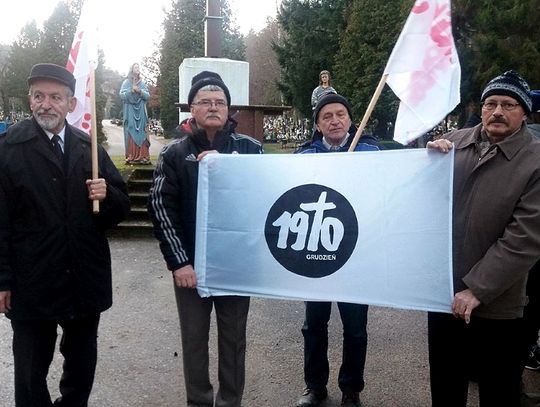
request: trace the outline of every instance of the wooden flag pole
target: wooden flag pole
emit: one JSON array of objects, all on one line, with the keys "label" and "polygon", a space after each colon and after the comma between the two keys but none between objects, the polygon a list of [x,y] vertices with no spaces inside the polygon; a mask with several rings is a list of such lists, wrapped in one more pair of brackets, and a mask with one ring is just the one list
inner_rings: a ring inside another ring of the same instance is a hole
[{"label": "wooden flag pole", "polygon": [[349,152],[353,152],[364,130],[381,93],[387,80],[388,74],[383,74],[369,104],[362,120],[359,126],[352,142],[348,150]]},{"label": "wooden flag pole", "polygon": [[[90,89],[91,93],[90,97],[91,101],[91,129],[90,133],[91,141],[92,174],[92,179],[99,179],[98,159],[97,138],[97,126],[96,111],[95,88],[95,69],[92,67],[90,67]],[[93,200],[93,213],[99,213],[100,209],[100,204],[99,200]]]}]

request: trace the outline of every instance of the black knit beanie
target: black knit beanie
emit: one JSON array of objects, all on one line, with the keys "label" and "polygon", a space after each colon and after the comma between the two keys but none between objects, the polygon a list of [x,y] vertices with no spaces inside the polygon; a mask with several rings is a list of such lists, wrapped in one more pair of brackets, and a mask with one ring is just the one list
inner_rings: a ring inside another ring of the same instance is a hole
[{"label": "black knit beanie", "polygon": [[510,70],[503,73],[503,74],[496,77],[489,82],[483,92],[481,98],[481,103],[488,97],[492,95],[503,95],[512,97],[520,103],[527,114],[530,114],[532,110],[532,103],[530,95],[530,88],[526,81],[514,70]]},{"label": "black knit beanie", "polygon": [[227,101],[227,105],[230,106],[231,104],[231,98],[229,90],[222,80],[219,74],[209,71],[203,71],[193,77],[191,82],[192,86],[189,92],[188,97],[188,105],[192,106],[191,105],[195,96],[200,89],[208,85],[215,85],[221,88],[225,94]]},{"label": "black knit beanie", "polygon": [[352,121],[352,116],[351,107],[347,99],[339,94],[333,93],[329,93],[324,96],[320,99],[315,107],[313,119],[315,124],[317,123],[318,116],[321,109],[326,105],[332,103],[339,103],[345,106]]}]

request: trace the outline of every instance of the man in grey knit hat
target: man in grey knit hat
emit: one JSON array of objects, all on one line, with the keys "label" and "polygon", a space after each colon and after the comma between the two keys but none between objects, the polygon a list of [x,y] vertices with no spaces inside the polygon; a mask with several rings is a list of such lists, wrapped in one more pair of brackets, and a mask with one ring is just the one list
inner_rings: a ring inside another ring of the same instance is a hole
[{"label": "man in grey knit hat", "polygon": [[523,312],[526,301],[525,289],[529,271],[540,256],[540,142],[528,130],[526,120],[532,109],[529,85],[514,71],[508,71],[488,82],[482,94],[481,123],[474,127],[451,132],[439,140],[429,142],[427,147],[446,152],[455,148],[453,214],[453,267],[455,295],[452,306],[452,314],[428,313],[428,335],[432,406],[466,407],[467,403],[468,380],[472,371],[477,378],[481,406],[519,407],[520,403],[522,364],[525,356]]}]

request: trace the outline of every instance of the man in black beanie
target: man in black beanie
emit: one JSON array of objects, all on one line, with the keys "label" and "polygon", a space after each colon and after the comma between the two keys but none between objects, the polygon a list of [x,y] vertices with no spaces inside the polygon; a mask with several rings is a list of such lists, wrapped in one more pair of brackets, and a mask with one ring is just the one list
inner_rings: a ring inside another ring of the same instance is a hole
[{"label": "man in black beanie", "polygon": [[[306,388],[295,406],[300,407],[311,407],[319,405],[327,396],[327,383],[329,378],[328,345],[328,325],[331,313],[331,302],[317,302],[307,301],[305,305],[305,318],[302,330],[304,338],[304,377]],[[343,327],[343,360],[339,371],[338,384],[342,392],[342,405],[348,407],[360,406],[359,393],[364,389],[364,370],[367,348],[367,319],[368,305],[337,302]],[[351,108],[346,98],[338,94],[327,94],[319,100],[314,109],[314,122],[315,130],[311,141],[301,146],[295,153],[305,154],[347,151],[356,132],[356,127],[352,122]],[[372,136],[362,136],[354,151],[375,151],[379,150],[377,141]]]},{"label": "man in black beanie", "polygon": [[[183,121],[177,128],[179,139],[163,149],[159,157],[149,198],[149,209],[154,225],[154,233],[157,238],[168,269],[172,272],[181,329],[183,362],[188,406],[227,407],[240,407],[244,388],[245,374],[246,326],[250,298],[238,296],[222,296],[202,298],[198,295],[196,274],[194,269],[195,237],[195,220],[197,192],[198,162],[208,153],[237,154],[259,154],[263,153],[261,143],[251,137],[235,132],[236,122],[227,115],[231,101],[229,90],[217,73],[205,71],[194,76],[188,98],[192,117]],[[216,310],[219,356],[218,367],[219,387],[215,397],[209,375],[209,360],[208,345],[211,313],[213,306]]]},{"label": "man in black beanie", "polygon": [[491,406],[520,407],[521,373],[526,353],[523,315],[526,298],[525,288],[529,271],[540,256],[540,142],[528,130],[526,120],[532,109],[529,87],[525,80],[514,71],[508,71],[488,82],[482,94],[481,123],[471,128],[453,131],[426,146],[444,152],[455,149],[453,200],[453,252],[454,298],[452,306],[453,315],[432,312],[428,314],[428,337],[432,403],[433,407],[466,407],[469,377],[472,371],[478,380],[480,405]]}]

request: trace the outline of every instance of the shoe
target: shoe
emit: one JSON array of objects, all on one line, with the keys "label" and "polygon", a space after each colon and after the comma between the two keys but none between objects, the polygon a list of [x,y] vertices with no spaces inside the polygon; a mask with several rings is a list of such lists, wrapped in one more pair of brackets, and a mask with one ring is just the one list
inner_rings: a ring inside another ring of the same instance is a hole
[{"label": "shoe", "polygon": [[326,399],[328,395],[326,387],[320,389],[314,389],[306,388],[297,403],[295,407],[311,407],[318,406],[322,401]]},{"label": "shoe", "polygon": [[525,368],[529,369],[530,370],[536,371],[540,370],[540,349],[538,345],[534,345],[531,349],[525,363]]},{"label": "shoe", "polygon": [[359,398],[359,393],[357,392],[343,392],[341,406],[348,407],[361,407],[360,401]]}]

